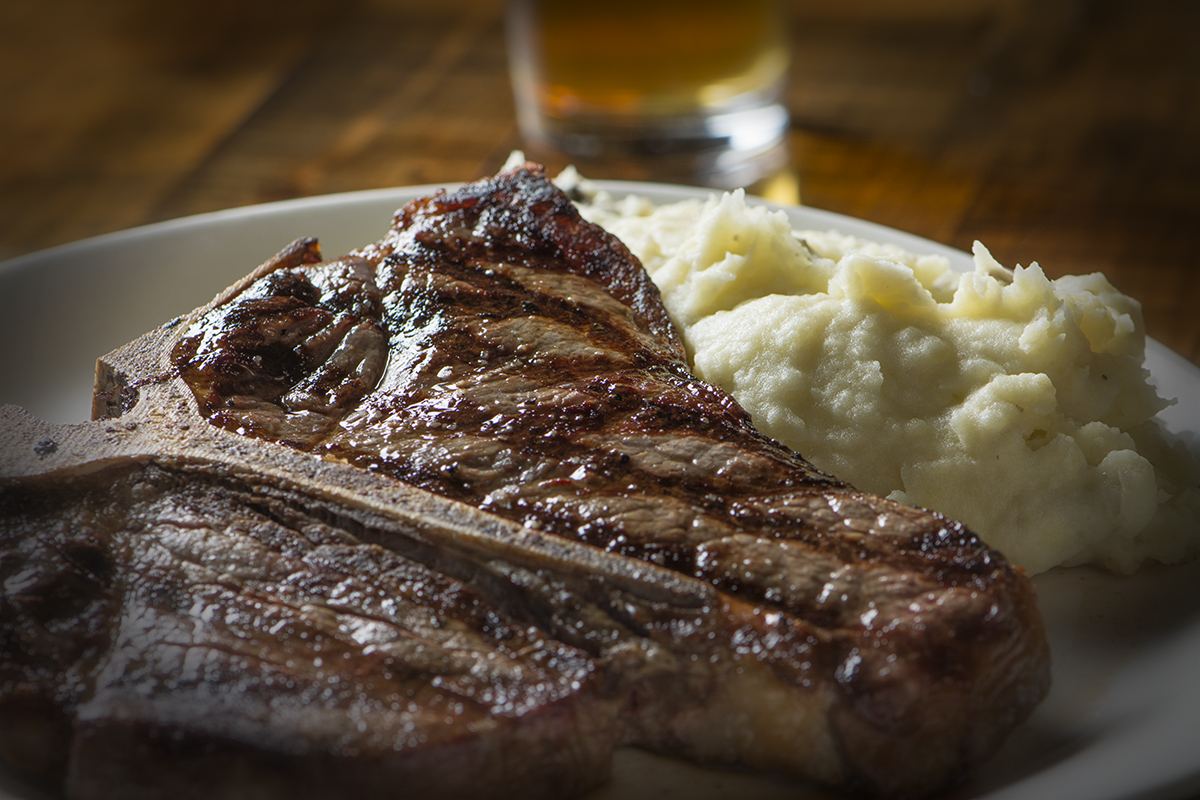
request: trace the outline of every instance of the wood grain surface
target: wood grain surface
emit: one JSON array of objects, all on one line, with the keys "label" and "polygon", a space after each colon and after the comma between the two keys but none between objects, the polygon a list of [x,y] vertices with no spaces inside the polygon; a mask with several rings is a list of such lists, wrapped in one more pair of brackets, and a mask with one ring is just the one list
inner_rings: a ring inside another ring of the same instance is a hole
[{"label": "wood grain surface", "polygon": [[[790,176],[804,203],[890,225],[965,249],[981,239],[1004,265],[1040,263],[1051,276],[1100,270],[1143,304],[1148,332],[1200,365],[1200,4],[1190,0],[922,0],[902,4],[883,0],[796,0],[790,7],[793,51],[787,102],[792,115]],[[6,118],[0,128],[0,258],[162,219],[285,198],[380,187],[473,179],[494,172],[520,142],[509,88],[501,0],[255,0],[105,0],[18,0],[0,5],[0,90]],[[552,154],[541,154],[553,170],[565,164]]]}]

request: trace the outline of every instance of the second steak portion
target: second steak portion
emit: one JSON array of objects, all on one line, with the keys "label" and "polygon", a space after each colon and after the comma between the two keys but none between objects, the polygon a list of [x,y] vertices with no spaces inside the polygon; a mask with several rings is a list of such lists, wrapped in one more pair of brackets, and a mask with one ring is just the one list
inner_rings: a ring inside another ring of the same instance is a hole
[{"label": "second steak portion", "polygon": [[[0,720],[0,755],[74,800],[134,797],[393,798],[399,785],[413,797],[572,797],[603,780],[609,769],[617,705],[598,691],[596,656],[548,636],[517,592],[482,566],[445,555],[439,569],[396,551],[415,548],[403,523],[367,516],[275,480],[238,474],[219,462],[117,457],[86,470],[69,470],[50,479],[0,482]],[[451,563],[476,578],[469,586],[444,572]],[[371,535],[391,548],[363,541],[364,519],[372,521]]]},{"label": "second steak portion", "polygon": [[[659,750],[697,758],[741,762],[882,792],[917,793],[937,788],[983,758],[1044,695],[1049,677],[1046,648],[1030,582],[955,521],[858,492],[754,431],[745,412],[725,393],[694,379],[650,279],[619,241],[586,222],[537,168],[528,167],[402,208],[386,238],[346,258],[321,263],[314,244],[299,244],[191,321],[173,348],[169,370],[184,378],[209,421],[229,431],[275,441],[460,500],[537,530],[676,570],[716,587],[728,624],[710,632],[711,648],[747,661],[729,677],[728,709],[633,708],[627,739]],[[675,618],[659,635],[688,640],[687,623]]]}]

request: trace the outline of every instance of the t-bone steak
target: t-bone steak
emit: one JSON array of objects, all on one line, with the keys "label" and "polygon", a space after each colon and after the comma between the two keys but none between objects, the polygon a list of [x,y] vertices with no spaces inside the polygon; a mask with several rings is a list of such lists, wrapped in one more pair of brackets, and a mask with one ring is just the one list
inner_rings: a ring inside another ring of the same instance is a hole
[{"label": "t-bone steak", "polygon": [[1048,691],[1048,651],[1030,580],[956,521],[854,490],[756,431],[735,400],[689,373],[682,346],[646,273],[621,242],[586,221],[534,164],[406,205],[381,241],[327,262],[313,240],[299,240],[206,306],[102,358],[92,422],[71,426],[45,424],[11,407],[4,409],[0,560],[0,755],[76,798],[175,796],[376,797],[576,796],[607,780],[614,746],[632,745],[701,762],[744,765],[877,795],[916,796],[947,787],[988,756]]}]

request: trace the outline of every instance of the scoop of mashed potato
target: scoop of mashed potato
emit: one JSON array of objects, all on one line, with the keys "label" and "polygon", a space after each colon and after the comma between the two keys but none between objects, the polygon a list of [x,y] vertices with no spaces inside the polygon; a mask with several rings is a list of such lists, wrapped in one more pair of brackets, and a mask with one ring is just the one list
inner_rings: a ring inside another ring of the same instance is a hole
[{"label": "scoop of mashed potato", "polygon": [[686,343],[696,374],[732,392],[760,428],[822,468],[862,489],[931,508],[961,520],[1030,574],[1061,565],[1096,563],[1127,574],[1149,560],[1176,563],[1200,553],[1200,464],[1156,422],[1155,415],[1168,404],[1157,396],[1143,365],[1145,339],[1139,305],[1096,274],[1049,280],[1038,265],[1005,269],[977,242],[972,274],[959,275],[941,256],[924,256],[830,232],[793,232],[785,213],[750,205],[739,193],[657,207],[644,199],[595,196],[582,212],[621,238],[646,265]]}]

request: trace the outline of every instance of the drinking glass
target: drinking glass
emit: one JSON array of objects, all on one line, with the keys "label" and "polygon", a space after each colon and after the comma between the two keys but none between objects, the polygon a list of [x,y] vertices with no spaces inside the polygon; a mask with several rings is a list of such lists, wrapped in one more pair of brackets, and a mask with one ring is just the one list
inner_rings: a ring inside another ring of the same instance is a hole
[{"label": "drinking glass", "polygon": [[527,147],[560,152],[581,166],[589,164],[632,164],[639,174],[661,180],[679,180],[724,188],[748,185],[787,165],[786,136],[790,117],[781,100],[789,64],[786,18],[778,0],[509,0],[506,20],[510,67],[520,130]]}]

